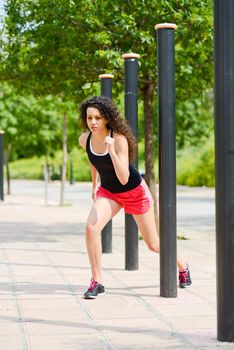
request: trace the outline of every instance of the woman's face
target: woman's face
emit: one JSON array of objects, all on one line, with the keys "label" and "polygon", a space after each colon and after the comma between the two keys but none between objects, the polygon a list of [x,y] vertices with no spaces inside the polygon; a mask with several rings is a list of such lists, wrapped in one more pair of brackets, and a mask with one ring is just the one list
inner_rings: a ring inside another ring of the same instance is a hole
[{"label": "woman's face", "polygon": [[107,123],[107,122],[103,117],[98,109],[93,107],[88,107],[87,109],[86,116],[86,120],[88,127],[89,128],[91,132],[100,132],[107,129],[106,125]]}]

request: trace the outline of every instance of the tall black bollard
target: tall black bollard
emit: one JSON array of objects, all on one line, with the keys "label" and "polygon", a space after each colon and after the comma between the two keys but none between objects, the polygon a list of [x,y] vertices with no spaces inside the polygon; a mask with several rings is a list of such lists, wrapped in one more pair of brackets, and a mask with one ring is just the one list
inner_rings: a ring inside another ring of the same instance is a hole
[{"label": "tall black bollard", "polygon": [[112,99],[112,80],[114,77],[114,75],[110,74],[100,74],[99,77],[101,80],[101,95],[104,96],[108,97],[108,98]]},{"label": "tall black bollard", "polygon": [[[122,55],[124,59],[124,93],[125,91],[124,100],[125,116],[127,119],[137,140],[138,138],[138,60],[140,57],[138,54],[130,53]],[[132,216],[133,215],[125,214],[125,270],[138,270],[138,228]],[[138,165],[137,155],[136,160],[134,165],[137,169]]]},{"label": "tall black bollard", "polygon": [[159,128],[159,194],[160,202],[159,206],[160,228],[160,295],[164,297],[169,297],[173,298],[177,296],[176,261],[176,209],[176,141],[175,118],[175,94],[174,71],[174,31],[176,28],[176,24],[165,23],[154,26],[158,32],[158,106]]},{"label": "tall black bollard", "polygon": [[[105,253],[111,253],[112,251],[112,220],[110,220],[106,225],[102,231],[102,252]],[[101,80],[101,95],[107,97],[111,99],[112,97],[112,79],[115,77],[111,74],[102,74],[98,76]]]},{"label": "tall black bollard", "polygon": [[2,130],[0,130],[0,200],[3,201],[4,199],[4,178],[3,174],[4,158],[3,140],[4,131]]},{"label": "tall black bollard", "polygon": [[214,35],[215,57],[215,144],[216,166],[216,237],[217,269],[217,338],[221,341],[234,342],[234,38],[233,34],[234,30],[234,4],[233,0],[214,0]]}]

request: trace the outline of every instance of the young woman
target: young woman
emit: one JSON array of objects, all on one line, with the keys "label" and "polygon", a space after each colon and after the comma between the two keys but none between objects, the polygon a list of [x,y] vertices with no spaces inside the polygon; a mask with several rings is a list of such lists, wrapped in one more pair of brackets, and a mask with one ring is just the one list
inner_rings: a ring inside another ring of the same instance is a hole
[{"label": "young woman", "polygon": [[[150,250],[159,253],[159,239],[156,228],[154,216],[153,203],[153,199],[145,182],[138,172],[131,164],[134,160],[136,149],[136,141],[127,123],[121,118],[118,110],[111,100],[105,97],[98,97],[94,96],[80,105],[80,116],[83,126],[89,130],[81,135],[79,139],[80,145],[86,150],[89,160],[93,186],[92,195],[94,202],[88,217],[86,227],[86,242],[92,273],[92,277],[90,286],[83,296],[87,299],[93,299],[102,294],[105,294],[101,272],[101,257],[102,253],[101,240],[101,232],[110,219],[116,215],[123,207],[125,212],[133,215],[142,236],[145,242]],[[179,268],[179,287],[184,288],[191,284],[190,272],[187,263],[180,258],[177,258],[177,264]],[[101,184],[99,186],[99,176]]]}]

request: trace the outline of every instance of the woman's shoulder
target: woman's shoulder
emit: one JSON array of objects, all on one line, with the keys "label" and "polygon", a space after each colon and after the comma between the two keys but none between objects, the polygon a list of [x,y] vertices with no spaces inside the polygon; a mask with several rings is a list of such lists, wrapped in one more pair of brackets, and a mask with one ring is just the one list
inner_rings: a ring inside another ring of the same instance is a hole
[{"label": "woman's shoulder", "polygon": [[114,136],[115,142],[115,143],[117,147],[122,149],[124,146],[124,148],[128,147],[128,143],[127,138],[123,135],[118,133],[114,133],[113,138]]},{"label": "woman's shoulder", "polygon": [[124,142],[126,140],[127,142],[127,138],[122,134],[115,132],[114,132],[113,136],[116,141]]},{"label": "woman's shoulder", "polygon": [[84,132],[86,133],[81,134],[78,140],[79,140],[79,144],[80,144],[82,148],[86,149],[86,145],[89,134],[89,132]]}]

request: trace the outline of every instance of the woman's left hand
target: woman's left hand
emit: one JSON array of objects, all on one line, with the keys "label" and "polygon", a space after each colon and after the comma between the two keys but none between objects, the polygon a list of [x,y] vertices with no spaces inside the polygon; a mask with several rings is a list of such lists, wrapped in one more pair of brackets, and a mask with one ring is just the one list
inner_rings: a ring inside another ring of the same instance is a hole
[{"label": "woman's left hand", "polygon": [[114,152],[115,151],[114,142],[115,144],[115,139],[109,136],[107,136],[106,138],[105,136],[104,143],[107,144],[107,149],[110,154]]}]

